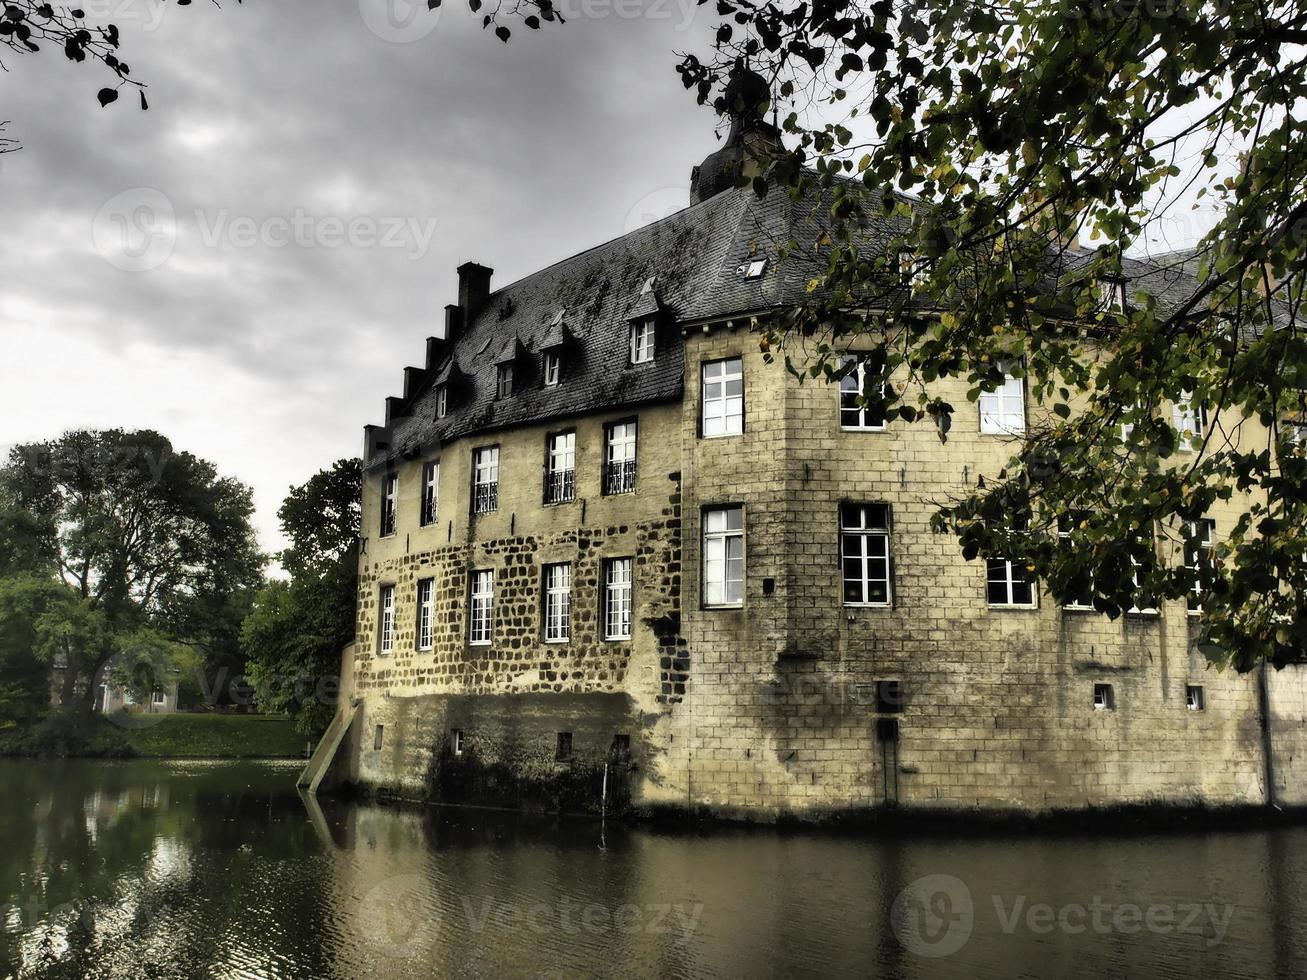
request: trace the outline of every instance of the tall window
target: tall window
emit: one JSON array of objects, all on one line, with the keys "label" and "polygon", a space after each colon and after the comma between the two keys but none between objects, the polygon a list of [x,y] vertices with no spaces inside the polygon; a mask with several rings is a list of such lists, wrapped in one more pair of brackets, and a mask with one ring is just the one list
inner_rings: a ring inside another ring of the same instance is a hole
[{"label": "tall window", "polygon": [[398,479],[397,474],[388,474],[382,478],[381,491],[380,522],[380,535],[384,537],[396,534],[397,483]]},{"label": "tall window", "polygon": [[634,492],[636,484],[637,421],[631,421],[610,425],[606,431],[604,486],[604,493],[615,494]]},{"label": "tall window", "polygon": [[439,461],[430,461],[425,464],[423,472],[421,515],[421,522],[423,526],[432,524],[436,521],[438,506],[438,487],[440,467]]},{"label": "tall window", "polygon": [[1179,434],[1179,446],[1182,450],[1192,452],[1200,448],[1207,430],[1209,420],[1206,406],[1195,402],[1192,394],[1186,392],[1175,401],[1173,409],[1174,426]]},{"label": "tall window", "polygon": [[441,419],[446,417],[448,413],[448,390],[446,385],[442,384],[437,387],[436,392],[436,418]]},{"label": "tall window", "polygon": [[550,642],[566,642],[570,637],[571,579],[571,565],[564,563],[545,565],[545,641]]},{"label": "tall window", "polygon": [[434,579],[428,578],[420,580],[417,584],[417,606],[418,610],[417,627],[417,649],[421,651],[430,651],[433,647],[434,603]]},{"label": "tall window", "polygon": [[545,486],[545,503],[553,503],[571,501],[575,496],[575,432],[569,431],[548,436],[547,443],[546,477]]},{"label": "tall window", "polygon": [[890,509],[888,504],[843,504],[840,509],[841,527],[841,550],[844,605],[887,606],[890,602]]},{"label": "tall window", "polygon": [[703,601],[705,606],[716,607],[740,606],[743,602],[744,548],[743,511],[741,506],[707,509],[703,516],[703,555],[702,559]]},{"label": "tall window", "polygon": [[1212,551],[1214,544],[1215,521],[1203,518],[1186,523],[1186,564],[1195,576],[1188,602],[1188,608],[1191,613],[1201,613],[1201,598],[1205,589],[1205,579],[1209,576],[1212,566]]},{"label": "tall window", "polygon": [[[1132,613],[1155,614],[1159,612],[1157,598],[1142,591],[1139,562],[1132,556],[1131,562],[1133,593],[1135,597],[1135,604],[1127,611]],[[1155,550],[1154,535],[1149,531],[1139,537],[1138,542],[1142,549],[1150,549]]]},{"label": "tall window", "polygon": [[493,620],[493,587],[494,579],[493,570],[480,570],[471,572],[469,624],[469,640],[472,645],[489,645],[491,641]]},{"label": "tall window", "polygon": [[885,423],[883,413],[859,406],[859,400],[866,390],[866,367],[864,359],[854,355],[845,355],[841,360],[841,365],[849,371],[840,379],[840,427],[846,430],[871,431],[884,431]]},{"label": "tall window", "polygon": [[990,606],[998,606],[1033,607],[1035,603],[1033,582],[1027,575],[1025,568],[1010,560],[991,558],[987,560],[987,599]]},{"label": "tall window", "polygon": [[630,360],[632,364],[651,362],[654,358],[655,325],[653,319],[645,319],[632,324],[630,335]]},{"label": "tall window", "polygon": [[743,402],[744,386],[741,358],[732,358],[703,364],[702,371],[702,433],[706,437],[740,434],[743,430]]},{"label": "tall window", "polygon": [[[1078,610],[1094,610],[1093,598],[1096,591],[1093,576],[1087,572],[1068,584],[1067,594],[1063,603],[1064,608]],[[1084,516],[1069,515],[1058,518],[1058,535],[1060,543],[1064,546],[1070,548],[1072,543],[1073,524]]]},{"label": "tall window", "polygon": [[603,601],[604,635],[605,640],[624,640],[631,638],[632,612],[632,570],[633,562],[631,558],[615,558],[604,562],[604,597]]},{"label": "tall window", "polygon": [[1003,366],[1004,381],[996,391],[982,392],[979,397],[980,419],[980,429],[981,433],[1018,435],[1025,432],[1024,379],[1013,376],[1010,366]]},{"label": "tall window", "polygon": [[499,446],[493,446],[475,450],[473,458],[473,511],[478,514],[497,511],[499,464]]},{"label": "tall window", "polygon": [[380,590],[379,599],[379,639],[378,648],[381,655],[389,655],[394,648],[395,585],[383,585]]},{"label": "tall window", "polygon": [[561,353],[556,350],[551,350],[544,353],[543,374],[543,384],[548,387],[556,386],[560,383],[561,375]]},{"label": "tall window", "polygon": [[1099,283],[1100,302],[1108,312],[1124,312],[1126,305],[1126,284],[1120,281],[1108,280]]}]

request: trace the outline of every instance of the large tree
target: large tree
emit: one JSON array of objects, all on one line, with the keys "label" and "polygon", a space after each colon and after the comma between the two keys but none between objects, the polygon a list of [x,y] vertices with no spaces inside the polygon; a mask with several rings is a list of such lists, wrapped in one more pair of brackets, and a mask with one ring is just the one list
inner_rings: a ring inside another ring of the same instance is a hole
[{"label": "large tree", "polygon": [[277,514],[290,545],[279,557],[290,579],[272,581],[260,592],[240,635],[258,705],[265,710],[292,713],[299,731],[315,736],[327,726],[335,710],[341,652],[354,636],[360,520],[361,460],[341,460],[291,491]]},{"label": "large tree", "polygon": [[[220,476],[213,464],[175,449],[163,435],[149,431],[73,431],[54,441],[16,446],[0,473],[0,513],[22,513],[22,548],[50,570],[47,580],[59,585],[58,595],[45,600],[48,610],[39,622],[40,652],[67,665],[68,699],[73,707],[89,711],[97,682],[114,659],[123,655],[135,662],[154,656],[166,643],[186,643],[205,648],[223,628],[230,596],[257,583],[263,564],[250,522],[253,509],[249,489],[235,480]],[[17,561],[0,553],[0,566]]]}]

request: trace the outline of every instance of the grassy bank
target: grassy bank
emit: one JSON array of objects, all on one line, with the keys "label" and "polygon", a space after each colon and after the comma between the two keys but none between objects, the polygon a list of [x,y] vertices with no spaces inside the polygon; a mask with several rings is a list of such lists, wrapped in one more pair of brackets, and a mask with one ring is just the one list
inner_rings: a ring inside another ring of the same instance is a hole
[{"label": "grassy bank", "polygon": [[264,715],[174,714],[117,714],[107,718],[99,715],[90,718],[54,713],[28,730],[10,729],[0,732],[0,755],[42,757],[254,758],[303,758],[306,739],[294,729],[290,718]]}]

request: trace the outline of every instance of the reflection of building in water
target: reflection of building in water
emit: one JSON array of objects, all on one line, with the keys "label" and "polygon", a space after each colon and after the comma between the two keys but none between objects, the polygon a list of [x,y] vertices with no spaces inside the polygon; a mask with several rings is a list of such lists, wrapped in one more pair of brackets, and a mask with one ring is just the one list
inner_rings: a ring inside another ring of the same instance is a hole
[{"label": "reflection of building in water", "polygon": [[[937,501],[1004,466],[1020,433],[1047,413],[1019,376],[971,404],[963,381],[940,394],[958,408],[947,444],[930,425],[885,424],[864,406],[856,340],[843,383],[799,382],[762,351],[755,325],[802,300],[823,207],[734,189],[776,133],[753,114],[735,117],[727,147],[697,170],[691,207],[495,291],[491,270],[470,262],[421,367],[406,368],[403,395],[387,400],[386,425],[368,428],[356,642],[345,658],[345,688],[361,701],[341,755],[346,777],[366,786],[431,799],[586,809],[673,805],[766,817],[881,805],[1039,808],[1140,801],[1263,802],[1271,770],[1280,800],[1307,802],[1307,705],[1301,668],[1270,676],[1272,766],[1264,750],[1256,678],[1212,672],[1194,645],[1198,626],[1182,601],[1112,619],[1073,603],[1064,609],[1010,561],[963,561],[955,541],[931,531]],[[1168,303],[1194,281],[1135,262],[1133,284]],[[1159,408],[1183,429],[1205,415],[1175,394]],[[1246,502],[1236,499],[1208,514],[1213,534],[1232,528]],[[1261,440],[1255,420],[1238,420],[1237,439]],[[783,258],[775,247],[792,239],[803,246]]]}]

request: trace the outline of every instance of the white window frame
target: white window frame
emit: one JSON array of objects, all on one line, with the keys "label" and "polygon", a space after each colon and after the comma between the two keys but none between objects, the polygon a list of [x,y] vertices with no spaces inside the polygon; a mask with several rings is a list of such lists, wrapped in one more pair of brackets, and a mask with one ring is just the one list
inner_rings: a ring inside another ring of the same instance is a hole
[{"label": "white window frame", "polygon": [[[847,607],[866,608],[890,608],[893,601],[893,578],[891,558],[891,528],[892,516],[890,504],[882,503],[842,502],[838,512],[840,543],[840,581],[842,604]],[[857,582],[862,599],[849,599],[848,584]],[[871,599],[872,589],[875,583],[883,584],[884,599]],[[847,565],[850,561],[858,564],[858,576],[854,578],[847,576]],[[875,509],[881,509],[884,518],[880,524],[873,523]],[[876,564],[883,566],[883,576],[872,574]],[[856,543],[856,550],[850,547]]]},{"label": "white window frame", "polygon": [[463,729],[452,729],[451,734],[452,754],[457,757],[463,755],[465,750],[465,737]]},{"label": "white window frame", "polygon": [[396,587],[392,584],[381,585],[379,592],[378,635],[378,655],[385,656],[391,654],[394,648],[395,628],[395,597]]},{"label": "white window frame", "polygon": [[604,563],[604,587],[603,616],[604,639],[610,641],[620,641],[632,639],[633,601],[633,557],[608,558]]},{"label": "white window frame", "polygon": [[1206,706],[1205,695],[1205,691],[1203,685],[1186,684],[1186,709],[1190,711],[1200,712],[1205,710]]},{"label": "white window frame", "polygon": [[434,644],[434,578],[427,577],[418,581],[416,589],[417,607],[416,646],[420,652],[432,651]]},{"label": "white window frame", "polygon": [[1004,383],[993,392],[982,391],[979,396],[980,433],[985,434],[1013,436],[1026,434],[1025,378],[1012,375],[1010,365],[1003,365]]},{"label": "white window frame", "polygon": [[638,439],[638,419],[608,424],[605,434],[605,453],[604,494],[633,493],[636,488]]},{"label": "white window frame", "polygon": [[1181,393],[1173,405],[1173,423],[1178,435],[1177,446],[1182,452],[1196,452],[1203,445],[1210,423],[1210,419],[1207,406],[1196,404],[1192,393]]},{"label": "white window frame", "polygon": [[[744,381],[742,357],[737,356],[703,362],[701,366],[701,429],[704,438],[719,438],[740,435],[744,429]],[[738,382],[739,390],[737,395],[729,394],[729,386]]]},{"label": "white window frame", "polygon": [[1116,280],[1103,280],[1098,283],[1100,303],[1108,312],[1124,313],[1126,309],[1126,283]]},{"label": "white window frame", "polygon": [[546,643],[565,643],[570,641],[572,569],[570,563],[552,563],[544,566],[544,637]]},{"label": "white window frame", "polygon": [[494,573],[492,569],[473,570],[470,574],[469,589],[469,645],[474,646],[490,646],[493,636]]},{"label": "white window frame", "polygon": [[[998,558],[989,558],[986,563],[986,601],[989,608],[1008,609],[1034,609],[1038,607],[1038,591],[1035,580],[1027,577],[1026,569],[1018,567],[1016,563],[1008,559]],[[1004,601],[995,602],[991,594],[990,585],[1003,583],[1006,597]],[[1031,595],[1028,601],[1020,602],[1015,599],[1017,583],[1028,586]],[[994,575],[997,570],[1000,576]]]},{"label": "white window frame", "polygon": [[[887,429],[884,420],[877,424],[869,421],[869,411],[866,406],[856,406],[856,399],[863,394],[865,387],[866,366],[864,357],[856,354],[846,354],[841,359],[841,367],[846,367],[852,362],[856,362],[856,367],[840,378],[838,395],[840,428],[844,431],[865,432],[883,432]],[[850,424],[845,420],[848,412],[856,413],[856,423]],[[851,396],[854,403],[846,408],[845,401],[847,396]]]},{"label": "white window frame", "polygon": [[389,473],[382,477],[380,500],[380,537],[385,538],[397,535],[397,507],[398,473]]},{"label": "white window frame", "polygon": [[496,400],[503,400],[511,397],[514,391],[515,369],[514,365],[511,361],[502,363],[496,365],[496,383],[495,394]]},{"label": "white window frame", "polygon": [[[701,571],[702,593],[703,608],[739,608],[743,606],[746,569],[744,511],[741,505],[724,505],[706,508],[703,512]],[[732,576],[733,567],[738,569],[738,576]]]},{"label": "white window frame", "polygon": [[498,495],[500,447],[496,445],[478,448],[473,451],[473,512],[477,514],[490,513],[498,510]]},{"label": "white window frame", "polygon": [[545,487],[545,503],[549,504],[569,502],[575,500],[575,489],[576,434],[574,429],[562,432],[552,433],[547,436]]},{"label": "white window frame", "polygon": [[561,375],[561,352],[557,350],[548,350],[544,352],[543,365],[543,383],[546,388],[560,385]]},{"label": "white window frame", "polygon": [[924,286],[929,274],[929,264],[927,259],[918,256],[914,250],[905,247],[898,252],[900,284],[916,293]]},{"label": "white window frame", "polygon": [[434,460],[424,464],[420,521],[422,526],[430,526],[436,522],[438,514],[440,461]]},{"label": "white window frame", "polygon": [[629,355],[631,364],[651,363],[654,359],[655,349],[656,324],[652,318],[645,318],[634,322],[631,326]]},{"label": "white window frame", "polygon": [[436,419],[442,419],[448,416],[448,389],[446,384],[440,384],[436,390]]},{"label": "white window frame", "polygon": [[[1155,616],[1160,614],[1160,608],[1156,606],[1140,607],[1132,605],[1126,612],[1133,615]],[[1131,557],[1132,583],[1136,594],[1139,589],[1138,563]],[[1147,540],[1156,550],[1156,542],[1153,534],[1147,534]]]},{"label": "white window frame", "polygon": [[[1185,546],[1186,550],[1185,558],[1187,567],[1197,575],[1201,575],[1204,559],[1210,568],[1215,540],[1215,520],[1204,517],[1196,520],[1186,522]],[[1202,592],[1201,582],[1195,581],[1187,600],[1187,610],[1190,616],[1201,615],[1202,607],[1200,599]]]},{"label": "white window frame", "polygon": [[152,693],[152,706],[161,706],[166,704],[167,696],[163,690],[159,689],[155,689]]},{"label": "white window frame", "polygon": [[[1080,611],[1085,611],[1092,612],[1097,610],[1093,604],[1091,595],[1091,602],[1087,604],[1077,601],[1064,602],[1061,607],[1065,610]],[[1068,529],[1059,529],[1058,536],[1062,541],[1069,543],[1071,536],[1071,531]],[[1090,588],[1093,592],[1093,581],[1091,576]]]},{"label": "white window frame", "polygon": [[1115,702],[1113,684],[1105,682],[1095,682],[1093,686],[1093,708],[1097,711],[1108,711],[1115,710]]}]

